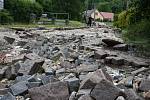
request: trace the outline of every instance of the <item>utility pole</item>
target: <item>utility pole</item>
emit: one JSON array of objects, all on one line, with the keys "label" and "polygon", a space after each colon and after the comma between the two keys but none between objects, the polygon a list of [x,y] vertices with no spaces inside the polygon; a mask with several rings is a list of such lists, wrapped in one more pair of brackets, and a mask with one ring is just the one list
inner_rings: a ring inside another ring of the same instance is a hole
[{"label": "utility pole", "polygon": [[84,18],[85,16],[85,21],[87,24],[87,18],[88,18],[87,14],[88,10],[89,0],[86,0],[88,1],[84,3],[86,3],[86,10]]},{"label": "utility pole", "polygon": [[95,0],[93,0],[94,6],[94,23],[95,23],[96,11],[96,5]]}]

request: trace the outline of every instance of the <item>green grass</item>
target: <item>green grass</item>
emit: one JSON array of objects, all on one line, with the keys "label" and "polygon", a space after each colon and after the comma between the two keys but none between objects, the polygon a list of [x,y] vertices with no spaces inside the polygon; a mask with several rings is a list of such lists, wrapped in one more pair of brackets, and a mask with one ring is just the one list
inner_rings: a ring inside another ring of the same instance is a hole
[{"label": "green grass", "polygon": [[150,38],[148,37],[143,36],[139,35],[131,34],[133,33],[127,33],[129,32],[125,29],[124,31],[123,29],[123,33],[122,37],[127,44],[132,44],[136,45],[137,51],[135,52],[140,52],[141,54],[145,56],[150,57]]},{"label": "green grass", "polygon": [[109,26],[113,26],[113,22],[104,22],[105,24]]},{"label": "green grass", "polygon": [[[86,26],[82,23],[77,21],[69,21],[69,24],[68,25],[64,25],[66,24],[62,22],[64,21],[61,21],[62,24],[57,24],[57,21],[55,25],[50,24],[52,23],[44,25],[34,24],[29,24],[17,23],[10,25],[0,25],[1,28],[4,28],[2,27],[7,28],[15,27],[28,28],[35,28],[39,27],[52,28],[57,28],[70,27],[76,27],[74,28],[78,27],[82,27]],[[60,23],[60,22],[59,21],[59,23]]]}]

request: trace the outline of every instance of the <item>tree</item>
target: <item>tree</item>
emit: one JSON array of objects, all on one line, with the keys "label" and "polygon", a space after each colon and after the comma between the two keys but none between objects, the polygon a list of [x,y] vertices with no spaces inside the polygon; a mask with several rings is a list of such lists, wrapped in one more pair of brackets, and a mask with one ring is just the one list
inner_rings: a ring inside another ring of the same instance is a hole
[{"label": "tree", "polygon": [[1,10],[0,13],[0,24],[11,24],[13,21],[13,19],[9,12],[6,10]]},{"label": "tree", "polygon": [[104,3],[99,3],[97,6],[98,10],[102,12],[111,12],[112,11],[111,7],[111,3],[109,2],[102,2]]},{"label": "tree", "polygon": [[115,13],[120,13],[125,10],[126,10],[127,5],[126,4],[126,0],[113,0],[112,3],[112,12]]},{"label": "tree", "polygon": [[29,23],[30,21],[31,14],[33,13],[37,15],[37,17],[41,16],[42,12],[42,6],[38,3],[31,0],[5,0],[5,9],[6,9],[13,15],[14,19],[14,21],[19,22]]},{"label": "tree", "polygon": [[43,7],[43,11],[46,12],[52,12],[53,8],[52,0],[37,0],[38,3]]}]

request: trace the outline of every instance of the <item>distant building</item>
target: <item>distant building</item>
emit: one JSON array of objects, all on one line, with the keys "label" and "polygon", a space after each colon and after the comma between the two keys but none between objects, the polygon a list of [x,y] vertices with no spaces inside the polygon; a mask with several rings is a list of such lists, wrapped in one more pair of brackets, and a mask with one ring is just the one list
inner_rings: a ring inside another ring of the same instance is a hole
[{"label": "distant building", "polygon": [[103,21],[107,20],[108,21],[114,21],[114,13],[106,12],[100,12],[100,19]]},{"label": "distant building", "polygon": [[100,19],[98,20],[105,21],[113,21],[114,19],[114,13],[106,12],[99,12],[97,9],[93,10],[95,9],[91,10],[88,10],[83,12],[84,17],[87,19],[90,17],[94,19],[95,18],[96,20]]},{"label": "distant building", "polygon": [[101,16],[98,10],[96,9],[97,10],[92,9],[94,10],[90,10],[84,11],[84,17],[85,15],[88,19],[90,17],[94,19],[95,18],[96,19],[100,19]]},{"label": "distant building", "polygon": [[4,9],[4,0],[0,0],[0,10],[3,9]]}]

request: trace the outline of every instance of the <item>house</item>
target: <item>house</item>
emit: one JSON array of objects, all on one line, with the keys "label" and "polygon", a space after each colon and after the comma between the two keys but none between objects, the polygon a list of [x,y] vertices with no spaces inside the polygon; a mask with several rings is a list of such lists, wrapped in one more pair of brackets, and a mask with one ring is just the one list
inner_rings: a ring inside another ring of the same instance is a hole
[{"label": "house", "polygon": [[96,9],[92,9],[92,10],[83,11],[85,12],[83,14],[86,19],[88,19],[90,17],[94,19],[95,17],[96,20],[100,19],[98,20],[105,21],[113,21],[114,19],[114,13],[106,12],[100,12]]},{"label": "house", "polygon": [[113,21],[114,19],[114,13],[106,12],[100,12],[100,19],[103,21],[107,21],[105,20],[109,21]]},{"label": "house", "polygon": [[101,16],[98,10],[97,9],[94,9],[90,10],[84,11],[84,18],[86,15],[86,18],[89,18],[90,17],[94,19],[95,18],[96,19],[100,19]]}]

